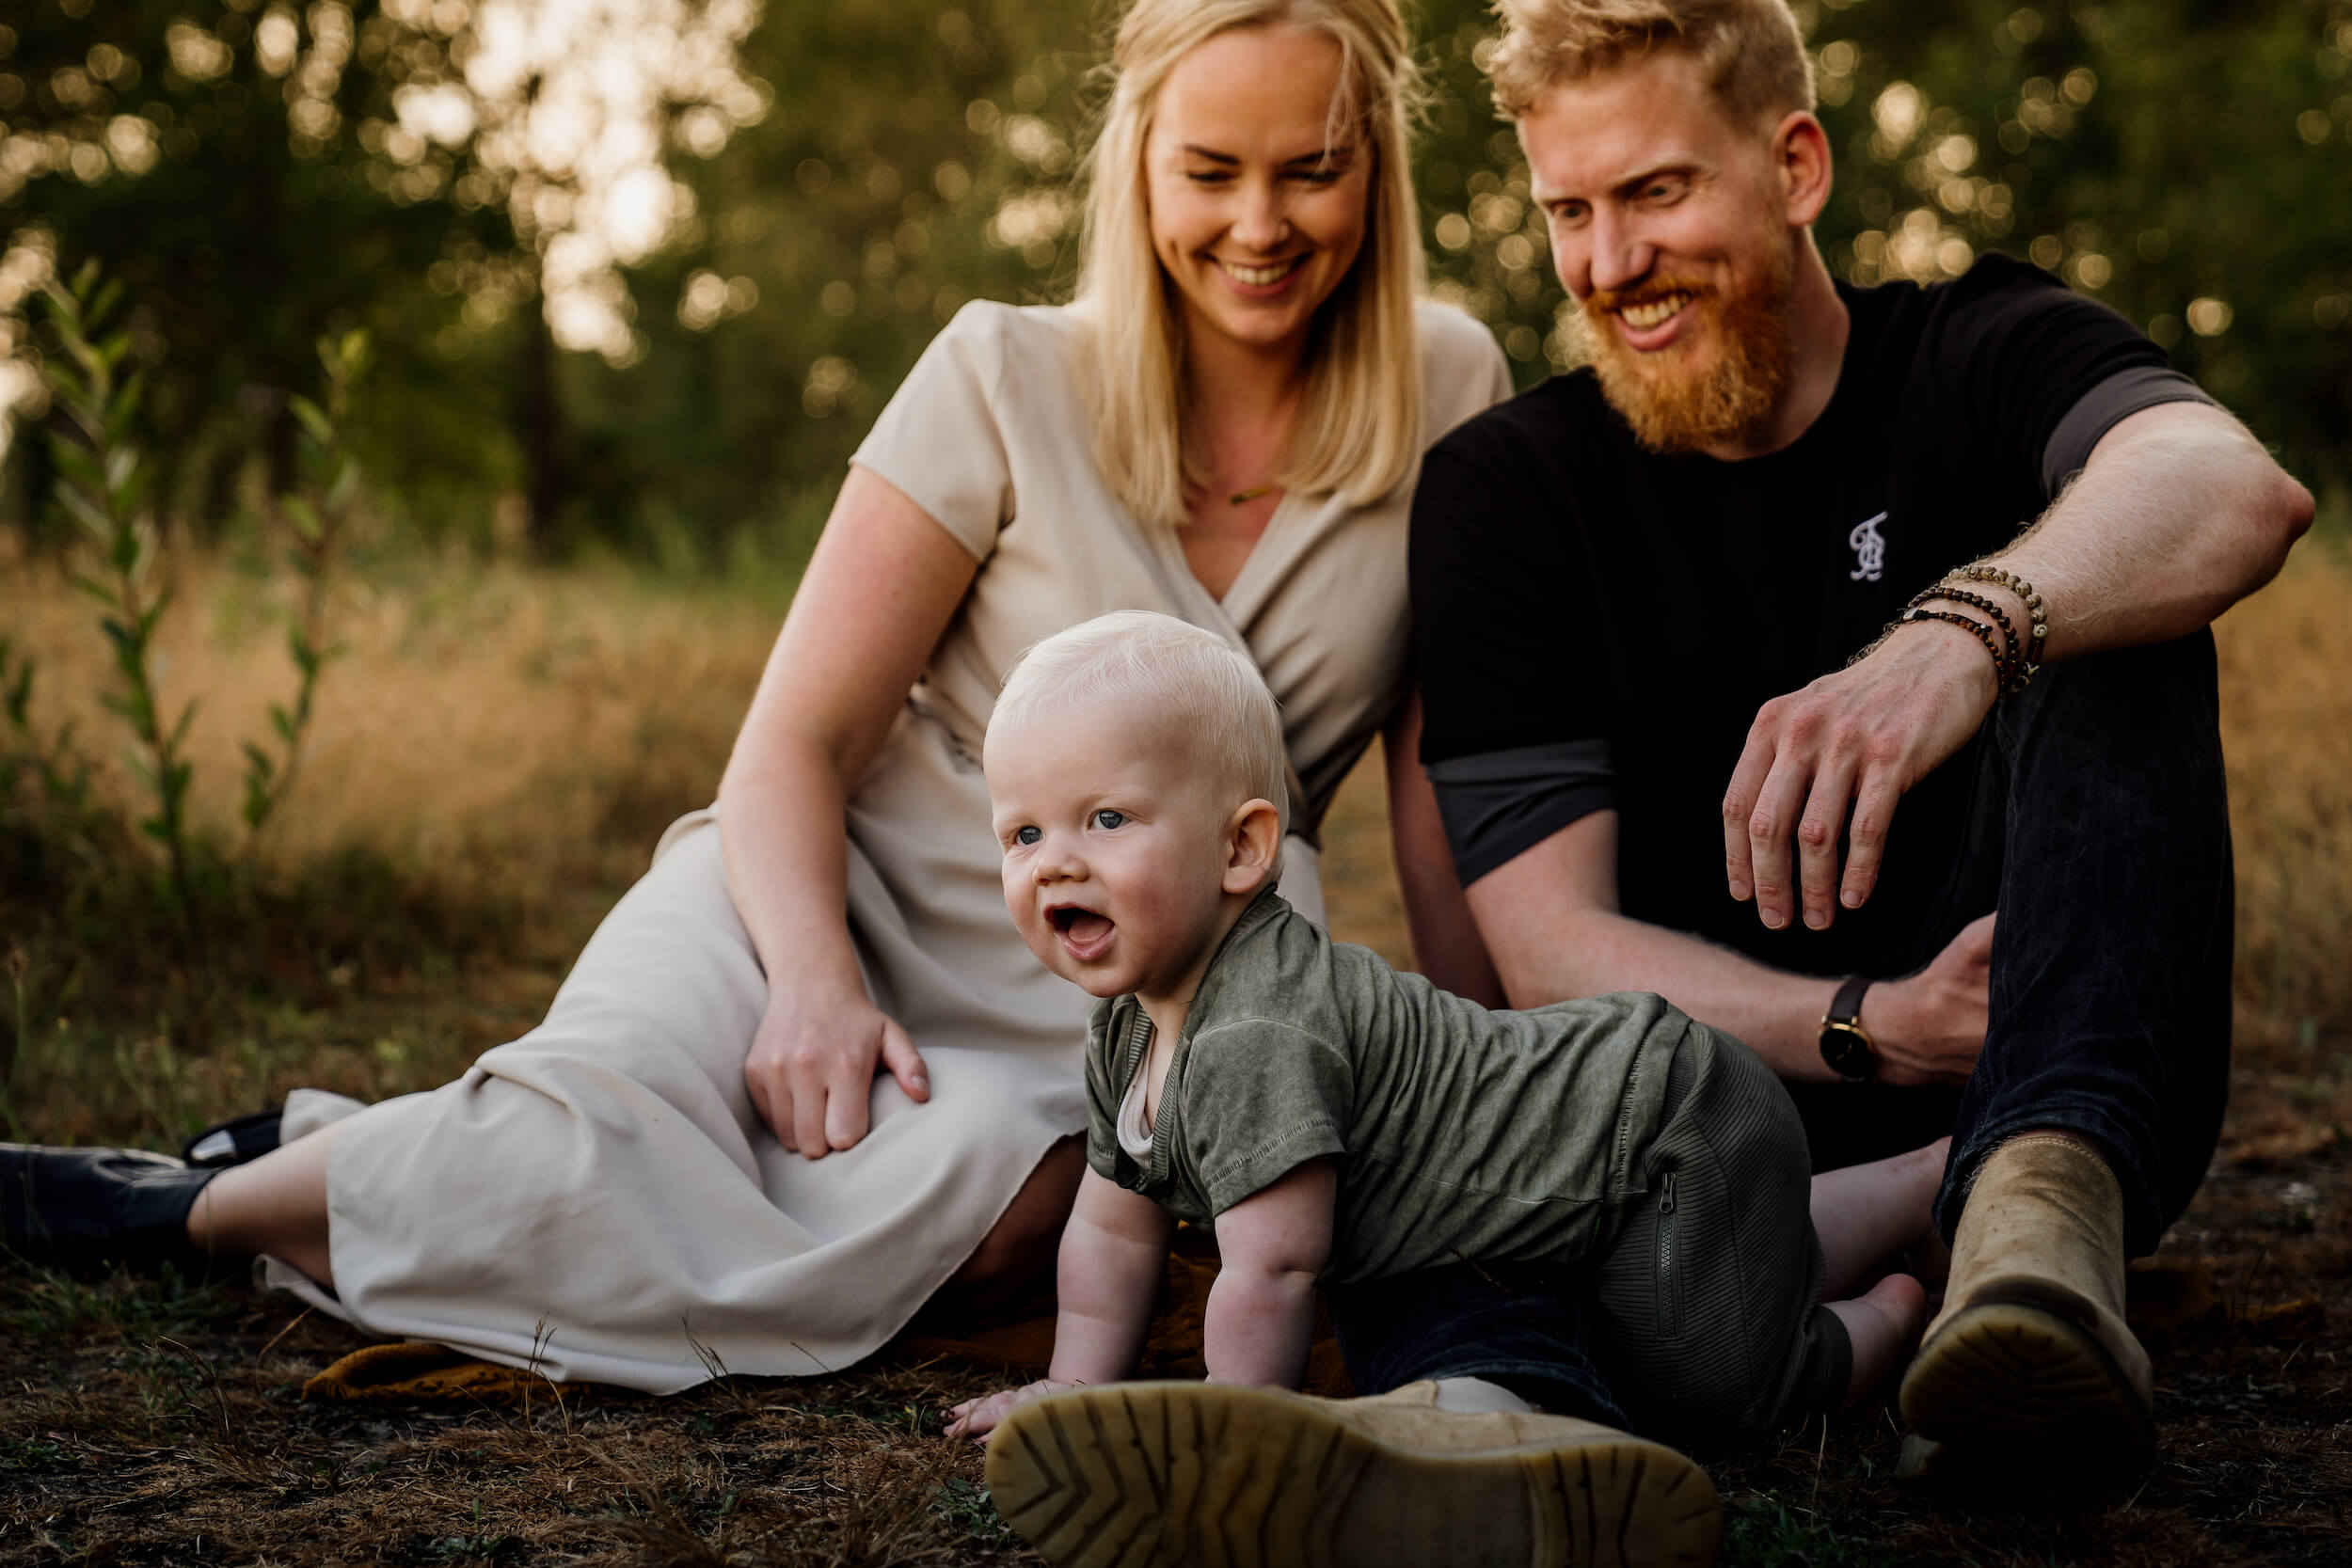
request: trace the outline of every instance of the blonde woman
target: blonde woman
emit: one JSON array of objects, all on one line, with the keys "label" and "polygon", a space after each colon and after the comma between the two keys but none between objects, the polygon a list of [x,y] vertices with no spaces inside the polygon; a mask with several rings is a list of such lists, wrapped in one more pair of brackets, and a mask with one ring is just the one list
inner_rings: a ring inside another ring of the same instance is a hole
[{"label": "blonde woman", "polygon": [[[1405,550],[1408,491],[1424,446],[1509,391],[1503,362],[1482,326],[1424,301],[1406,137],[1415,73],[1394,0],[1137,0],[1117,34],[1115,91],[1091,161],[1081,285],[1065,308],[967,307],[930,347],[857,454],[738,738],[715,806],[672,827],[650,871],[593,938],[543,1024],[440,1089],[369,1107],[297,1095],[275,1151],[215,1174],[106,1154],[14,1151],[2,1163],[9,1243],[56,1256],[265,1255],[269,1278],[373,1334],[442,1340],[487,1359],[660,1392],[708,1376],[697,1342],[739,1374],[835,1370],[873,1352],[943,1287],[1023,1287],[1044,1275],[1079,1173],[1086,996],[1035,963],[1006,916],[977,748],[1001,676],[1026,644],[1109,610],[1143,607],[1184,618],[1248,651],[1282,702],[1298,810],[1283,891],[1319,911],[1313,836],[1340,782],[1377,733],[1407,729]],[[1435,812],[1407,738],[1389,750],[1403,863],[1415,882],[1423,955],[1467,984]]]}]

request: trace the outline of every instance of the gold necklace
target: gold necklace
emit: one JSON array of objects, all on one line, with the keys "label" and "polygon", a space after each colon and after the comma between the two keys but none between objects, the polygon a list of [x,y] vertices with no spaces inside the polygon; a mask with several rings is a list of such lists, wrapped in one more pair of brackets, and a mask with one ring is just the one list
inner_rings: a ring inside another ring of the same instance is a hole
[{"label": "gold necklace", "polygon": [[1237,507],[1272,493],[1275,488],[1273,483],[1269,483],[1229,495],[1229,504]]}]

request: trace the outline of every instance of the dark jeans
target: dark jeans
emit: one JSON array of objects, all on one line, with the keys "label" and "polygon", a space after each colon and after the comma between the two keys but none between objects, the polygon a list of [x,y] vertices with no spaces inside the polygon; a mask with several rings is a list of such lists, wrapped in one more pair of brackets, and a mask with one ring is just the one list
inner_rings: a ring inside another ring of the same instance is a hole
[{"label": "dark jeans", "polygon": [[[2175,642],[2092,656],[2050,667],[2026,691],[2000,703],[1975,741],[1966,847],[1923,928],[1867,971],[1890,978],[1922,967],[1971,920],[1997,907],[1987,1038],[1964,1090],[1795,1085],[1818,1169],[1869,1160],[1954,1134],[1935,1222],[1949,1240],[1979,1163],[2010,1136],[2031,1128],[2065,1128],[2090,1136],[2107,1153],[2124,1193],[2127,1252],[2146,1254],[2196,1193],[2217,1143],[2228,1085],[2233,897],[2213,641],[2205,632]],[[1563,1414],[1593,1414],[1613,1406],[1593,1333],[1593,1307],[1576,1291],[1503,1292],[1519,1276],[1489,1266],[1448,1269],[1333,1291],[1333,1314],[1352,1378],[1367,1395],[1422,1377],[1485,1376]],[[1583,1409],[1552,1403],[1572,1389]]]}]

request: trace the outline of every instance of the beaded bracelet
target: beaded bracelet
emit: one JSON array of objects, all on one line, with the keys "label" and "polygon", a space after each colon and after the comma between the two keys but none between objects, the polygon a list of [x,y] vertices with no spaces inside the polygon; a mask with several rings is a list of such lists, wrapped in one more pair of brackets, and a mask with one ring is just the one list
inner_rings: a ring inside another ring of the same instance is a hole
[{"label": "beaded bracelet", "polygon": [[1970,563],[1947,574],[1947,579],[1989,583],[2011,593],[2024,604],[2031,619],[2030,643],[2026,657],[2018,665],[2013,681],[2004,689],[2007,694],[2024,690],[2042,666],[2042,656],[2045,648],[2048,626],[2043,598],[2028,580],[2003,568],[1984,563]]},{"label": "beaded bracelet", "polygon": [[1909,625],[1930,620],[1942,622],[1961,627],[1978,638],[1994,662],[1996,681],[1996,693],[2009,689],[2010,672],[1992,628],[1982,622],[1958,612],[1914,607],[1909,607],[1901,613],[1897,625]]},{"label": "beaded bracelet", "polygon": [[[1915,609],[1933,601],[1944,600],[1968,605],[1988,613],[2000,626],[2006,649],[2005,671],[2012,675],[2020,667],[2020,643],[2012,623],[2002,608],[1989,596],[1938,583],[1914,596],[1907,604],[1906,609]],[[2003,689],[2007,689],[2006,674]]]}]

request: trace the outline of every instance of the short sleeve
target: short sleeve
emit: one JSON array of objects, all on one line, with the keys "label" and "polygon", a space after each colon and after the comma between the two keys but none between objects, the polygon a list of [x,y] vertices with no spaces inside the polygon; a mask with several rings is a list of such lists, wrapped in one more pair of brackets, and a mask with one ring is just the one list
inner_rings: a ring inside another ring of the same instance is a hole
[{"label": "short sleeve", "polygon": [[1354,1098],[1353,1071],[1343,1051],[1314,1033],[1280,1020],[1250,1017],[1218,1024],[1199,1034],[1187,1048],[1181,1128],[1191,1151],[1200,1193],[1212,1216],[1263,1190],[1304,1163],[1346,1152],[1344,1133]]},{"label": "short sleeve", "polygon": [[1089,1109],[1087,1153],[1089,1167],[1107,1180],[1122,1185],[1121,1154],[1117,1130],[1120,1099],[1118,1048],[1114,1038],[1118,1006],[1115,998],[1097,1002],[1090,1014],[1083,1065]]},{"label": "short sleeve", "polygon": [[997,531],[1014,514],[1015,495],[1007,446],[996,415],[1002,381],[1004,316],[1012,307],[978,300],[968,305],[936,336],[899,387],[851,459],[907,495],[977,560],[985,560],[994,547]]},{"label": "short sleeve", "polygon": [[1507,360],[1488,327],[1459,309],[1424,300],[1420,308],[1419,322],[1425,360],[1425,416],[1428,440],[1432,442],[1484,410],[1511,397],[1514,389]]},{"label": "short sleeve", "polygon": [[2073,412],[2106,383],[2133,371],[2168,369],[2163,352],[2113,309],[2075,292],[2046,273],[1997,254],[1983,259],[1952,292],[1947,305],[1941,364],[1965,386],[1972,423],[2003,461],[2015,465],[2046,498],[2045,459]]},{"label": "short sleeve", "polygon": [[2093,451],[2106,435],[2129,416],[2161,404],[2186,402],[2220,406],[2189,378],[2175,371],[2142,365],[2125,369],[2101,382],[2074,405],[2058,426],[2043,452],[2042,467],[2042,490],[2052,498],[2087,466]]}]

